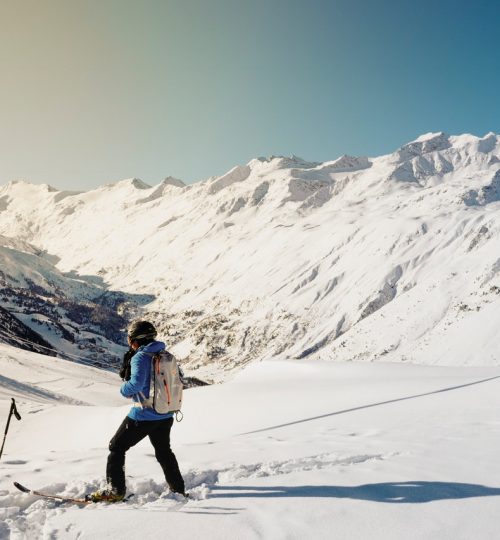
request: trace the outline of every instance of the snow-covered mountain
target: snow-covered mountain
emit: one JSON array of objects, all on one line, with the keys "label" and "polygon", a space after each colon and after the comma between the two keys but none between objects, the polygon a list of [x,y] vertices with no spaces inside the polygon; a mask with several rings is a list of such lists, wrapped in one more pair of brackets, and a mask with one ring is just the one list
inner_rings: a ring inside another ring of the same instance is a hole
[{"label": "snow-covered mountain", "polygon": [[2,302],[0,309],[0,340],[30,350],[51,355],[59,354],[69,359],[87,361],[102,367],[119,362],[123,346],[123,334],[120,330],[135,313],[140,302],[150,301],[151,297],[134,295],[107,290],[99,277],[74,277],[62,274],[54,265],[58,257],[51,256],[25,241],[0,235],[0,290]]},{"label": "snow-covered mountain", "polygon": [[[387,155],[375,158],[344,156],[325,163],[311,163],[296,157],[257,158],[222,175],[188,186],[171,177],[155,187],[133,178],[83,193],[59,191],[49,186],[14,181],[0,188],[0,234],[36,247],[63,277],[73,280],[60,288],[73,292],[75,280],[83,286],[77,296],[95,299],[82,284],[142,297],[141,303],[190,370],[213,379],[256,358],[279,356],[289,358],[319,358],[335,360],[395,360],[447,364],[497,364],[500,339],[498,332],[500,297],[500,136],[491,133],[481,138],[470,135],[451,136],[431,132]],[[470,334],[469,346],[457,338],[466,332]]]}]

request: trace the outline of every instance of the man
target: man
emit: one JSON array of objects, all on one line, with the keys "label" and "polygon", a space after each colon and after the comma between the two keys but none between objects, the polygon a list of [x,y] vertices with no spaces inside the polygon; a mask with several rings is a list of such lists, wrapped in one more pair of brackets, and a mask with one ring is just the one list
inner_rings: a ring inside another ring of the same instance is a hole
[{"label": "man", "polygon": [[88,499],[94,502],[104,501],[111,502],[117,502],[123,500],[126,491],[125,478],[125,455],[128,450],[144,438],[148,436],[155,450],[155,455],[163,470],[167,484],[172,492],[181,494],[186,497],[184,482],[180,472],[176,458],[170,447],[170,432],[173,422],[173,413],[159,414],[152,408],[143,406],[142,401],[149,398],[150,392],[151,366],[152,356],[165,348],[165,343],[155,340],[157,333],[155,327],[148,321],[139,320],[132,323],[128,331],[128,342],[131,350],[127,354],[132,355],[130,362],[130,378],[123,383],[120,389],[121,394],[125,397],[134,399],[134,405],[110,442],[106,473],[107,481],[109,485],[108,489],[99,490],[89,495]]}]

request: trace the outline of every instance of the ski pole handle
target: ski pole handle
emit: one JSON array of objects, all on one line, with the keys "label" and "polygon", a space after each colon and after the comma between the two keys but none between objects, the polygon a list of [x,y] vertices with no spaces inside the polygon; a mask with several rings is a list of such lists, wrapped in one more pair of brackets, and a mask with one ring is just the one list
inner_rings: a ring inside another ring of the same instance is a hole
[{"label": "ski pole handle", "polygon": [[15,399],[11,397],[12,401],[11,408],[12,412],[18,421],[21,420],[21,416],[18,411],[16,406]]},{"label": "ski pole handle", "polygon": [[17,420],[21,420],[21,415],[18,413],[14,398],[11,398],[12,401],[10,409],[6,426],[3,440],[2,445],[0,449],[0,457],[2,456],[6,439],[6,438],[9,428],[12,415],[14,415],[15,416]]},{"label": "ski pole handle", "polygon": [[14,398],[11,398],[12,401],[6,426],[4,434],[7,435],[9,428],[12,415],[14,415],[15,416],[17,420],[21,420],[21,416],[17,410],[17,409]]}]

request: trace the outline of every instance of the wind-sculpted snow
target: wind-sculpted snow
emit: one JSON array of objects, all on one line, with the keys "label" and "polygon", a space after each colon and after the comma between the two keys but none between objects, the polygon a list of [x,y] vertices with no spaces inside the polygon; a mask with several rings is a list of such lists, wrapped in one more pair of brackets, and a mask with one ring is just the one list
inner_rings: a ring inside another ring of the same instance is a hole
[{"label": "wind-sculpted snow", "polygon": [[289,189],[290,195],[282,203],[293,202],[299,202],[304,201],[312,196],[322,189],[330,185],[331,181],[311,180],[292,178],[289,182]]},{"label": "wind-sculpted snow", "polygon": [[289,157],[283,156],[271,156],[267,158],[263,157],[256,158],[249,163],[252,169],[262,170],[270,167],[272,169],[294,169],[292,168],[310,169],[320,165],[320,163],[314,162],[309,162],[297,156],[293,155]]},{"label": "wind-sculpted snow", "polygon": [[441,176],[447,173],[451,173],[454,169],[452,164],[444,157],[437,153],[432,156],[425,157],[420,155],[408,161],[405,161],[394,170],[390,177],[392,180],[407,182],[415,182],[422,186],[426,185],[426,180]]},{"label": "wind-sculpted snow", "polygon": [[140,206],[142,204],[157,200],[164,196],[168,196],[169,193],[182,188],[186,187],[184,183],[180,180],[172,177],[168,177],[163,180],[148,196],[144,198],[140,198],[136,200],[136,204]]},{"label": "wind-sculpted snow", "polygon": [[5,210],[8,208],[9,202],[9,198],[8,196],[4,196],[0,198],[0,212]]},{"label": "wind-sculpted snow", "polygon": [[[324,163],[309,162],[295,156],[259,158],[235,167],[223,175],[185,187],[173,179],[151,187],[137,180],[126,180],[84,193],[65,196],[51,188],[16,182],[0,188],[0,233],[35,245],[65,276],[97,276],[103,288],[148,298],[143,313],[154,320],[169,345],[201,379],[219,380],[252,360],[282,355],[292,358],[316,356],[334,360],[401,360],[429,363],[497,363],[498,342],[490,324],[482,324],[487,311],[498,299],[494,287],[500,287],[500,273],[491,276],[500,246],[499,136],[491,133],[483,137],[429,133],[380,158],[344,156]],[[484,351],[455,346],[454,336],[472,325],[476,343],[487,344]],[[439,356],[429,352],[430,342],[444,348]],[[461,304],[475,306],[472,311],[456,311]],[[137,315],[138,310],[128,309],[123,318]],[[489,275],[488,287],[481,285]],[[398,268],[397,280],[391,275]]]},{"label": "wind-sculpted snow", "polygon": [[432,152],[445,150],[451,147],[450,137],[446,134],[441,132],[442,133],[430,133],[423,135],[414,141],[404,145],[399,149],[398,154],[401,159],[404,160]]},{"label": "wind-sculpted snow", "polygon": [[370,315],[384,306],[395,298],[397,294],[397,284],[403,274],[402,268],[398,265],[385,279],[383,284],[378,293],[377,297],[370,301],[363,310],[360,317],[362,319]]},{"label": "wind-sculpted snow", "polygon": [[214,194],[227,187],[230,186],[236,182],[242,182],[246,180],[250,174],[251,170],[249,166],[237,166],[227,173],[221,177],[217,179],[210,184],[209,191],[210,194]]},{"label": "wind-sculpted snow", "polygon": [[490,182],[477,190],[470,190],[464,197],[464,201],[467,206],[482,206],[500,201],[500,168],[493,176]]},{"label": "wind-sculpted snow", "polygon": [[496,134],[491,132],[484,137],[478,141],[478,151],[484,153],[489,154],[494,151],[495,148],[498,144],[498,138]]},{"label": "wind-sculpted snow", "polygon": [[252,202],[253,206],[255,206],[259,205],[267,194],[269,190],[270,182],[266,181],[257,186],[254,191],[252,195]]}]

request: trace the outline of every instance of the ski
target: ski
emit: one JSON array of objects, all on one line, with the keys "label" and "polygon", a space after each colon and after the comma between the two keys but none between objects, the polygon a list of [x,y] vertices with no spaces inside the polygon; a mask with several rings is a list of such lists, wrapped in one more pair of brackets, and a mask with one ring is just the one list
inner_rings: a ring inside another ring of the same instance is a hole
[{"label": "ski", "polygon": [[86,501],[85,499],[66,497],[58,495],[50,494],[30,489],[24,486],[17,482],[13,482],[15,487],[19,490],[25,493],[48,499],[64,502],[66,503],[81,504],[87,505],[93,503],[90,501]]},{"label": "ski", "polygon": [[[84,505],[93,504],[98,504],[93,501],[80,498],[65,497],[60,495],[50,494],[30,489],[17,482],[14,482],[14,486],[19,490],[23,492],[43,498],[58,501],[65,503],[80,504]],[[129,500],[135,494],[128,494],[121,502],[125,502]]]}]

